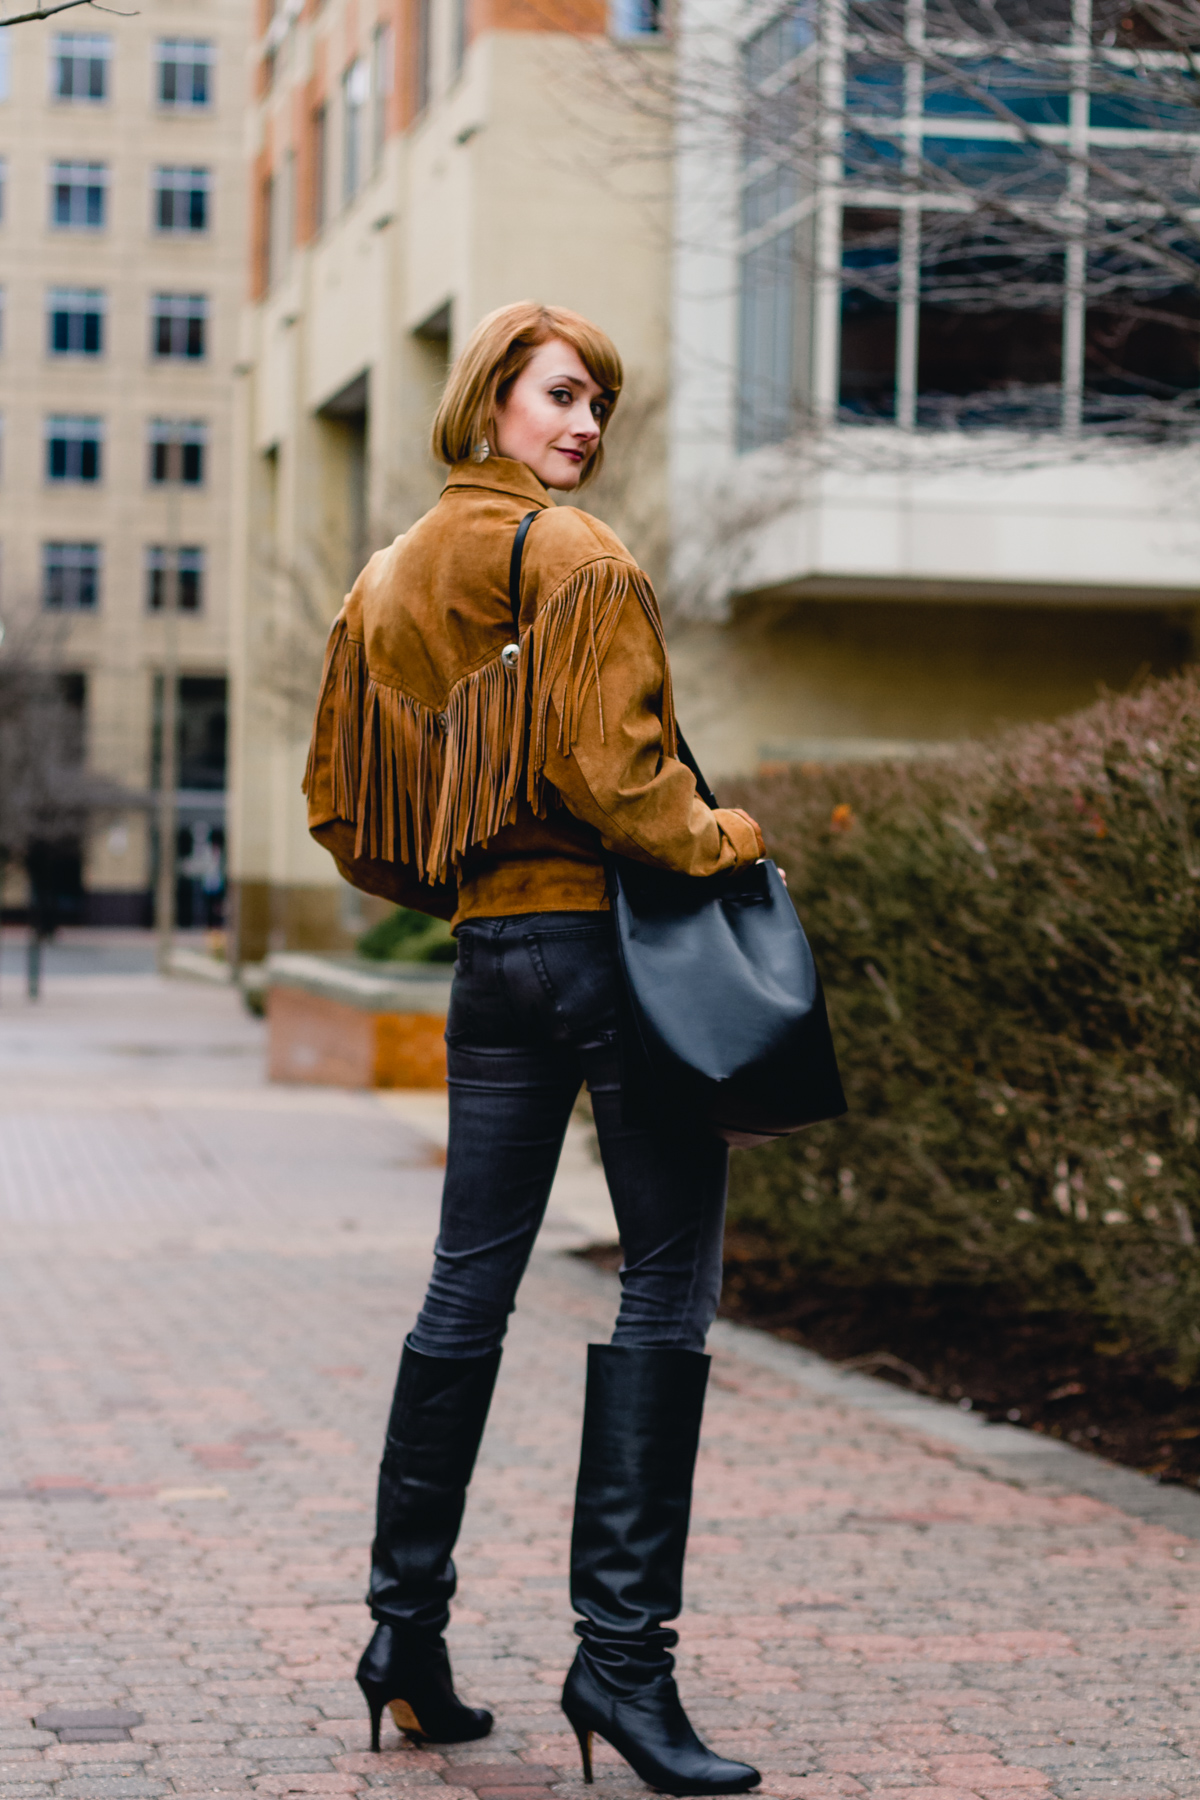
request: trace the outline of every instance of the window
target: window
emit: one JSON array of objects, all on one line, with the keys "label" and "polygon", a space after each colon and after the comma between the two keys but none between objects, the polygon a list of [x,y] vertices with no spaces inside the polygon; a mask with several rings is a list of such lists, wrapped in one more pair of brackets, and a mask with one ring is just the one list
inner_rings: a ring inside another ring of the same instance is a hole
[{"label": "window", "polygon": [[206,356],[208,301],[206,295],[161,293],[153,296],[151,318],[151,353],[153,357],[199,360]]},{"label": "window", "polygon": [[370,68],[366,60],[360,57],[345,71],[342,81],[343,149],[343,202],[349,204],[358,193],[364,178],[364,133],[370,89]]},{"label": "window", "polygon": [[60,32],[52,40],[51,65],[51,94],[60,101],[101,103],[108,98],[111,40],[107,35]]},{"label": "window", "polygon": [[663,30],[663,0],[611,0],[610,13],[610,27],[615,37],[624,38],[660,34]]},{"label": "window", "polygon": [[46,479],[53,483],[95,483],[101,479],[103,432],[102,421],[97,416],[53,415],[46,420]]},{"label": "window", "polygon": [[156,99],[161,107],[183,110],[207,109],[212,103],[213,89],[212,72],[214,61],[214,45],[206,40],[183,38],[159,39],[156,46]]},{"label": "window", "polygon": [[394,41],[391,27],[382,24],[375,29],[372,42],[372,91],[373,103],[372,126],[372,170],[378,170],[382,162],[387,132],[389,102],[393,87],[393,69]]},{"label": "window", "polygon": [[51,168],[51,224],[58,229],[99,230],[106,224],[107,165],[101,162],[55,162]]},{"label": "window", "polygon": [[[791,0],[742,42],[742,144],[737,432],[742,450],[780,441],[799,429],[812,369],[843,423],[890,421],[904,428],[1075,428],[1087,423],[1160,418],[1163,406],[1200,404],[1200,297],[1175,258],[1200,261],[1190,221],[1200,178],[1200,81],[1186,54],[1158,47],[1144,56],[1119,32],[1150,29],[1090,0],[900,0],[889,8]],[[815,57],[817,17],[834,19],[845,95],[838,156]],[[820,277],[835,278],[841,260],[837,327],[814,339],[813,300]]]},{"label": "window", "polygon": [[205,456],[207,445],[207,428],[203,421],[155,419],[151,422],[149,436],[149,481],[156,485],[176,480],[188,485],[201,485],[205,478]]},{"label": "window", "polygon": [[178,580],[173,600],[178,610],[195,613],[202,609],[205,557],[203,548],[196,546],[180,546],[173,552],[165,546],[149,546],[146,552],[146,601],[149,611],[161,611],[169,600],[168,575],[173,572]]},{"label": "window", "polygon": [[743,124],[741,205],[742,251],[740,256],[737,440],[743,450],[782,440],[795,429],[801,397],[801,289],[802,237],[800,181],[786,150],[791,117],[800,114],[799,73],[814,55],[814,32],[808,7],[794,4],[765,23],[742,45],[741,74],[747,101]]},{"label": "window", "polygon": [[76,355],[97,356],[104,352],[105,293],[101,290],[78,288],[52,288],[47,293],[47,321],[48,353],[54,356]]},{"label": "window", "polygon": [[51,542],[43,544],[43,606],[50,611],[94,611],[99,603],[102,559],[101,547],[96,543]]},{"label": "window", "polygon": [[154,176],[154,224],[157,231],[167,233],[197,233],[208,228],[210,172],[205,168],[158,166]]}]

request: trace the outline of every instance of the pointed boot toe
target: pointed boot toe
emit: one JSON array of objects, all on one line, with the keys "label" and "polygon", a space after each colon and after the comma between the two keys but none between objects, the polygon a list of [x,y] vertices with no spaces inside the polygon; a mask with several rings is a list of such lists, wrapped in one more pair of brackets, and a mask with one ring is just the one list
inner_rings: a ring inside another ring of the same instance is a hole
[{"label": "pointed boot toe", "polygon": [[648,1785],[671,1796],[729,1795],[748,1792],[759,1785],[762,1775],[751,1765],[721,1757],[707,1747],[694,1730],[681,1703],[673,1676],[667,1673],[654,1682],[626,1694],[614,1693],[589,1669],[582,1651],[569,1672],[562,1697],[562,1707],[579,1740],[585,1783],[591,1780],[591,1737],[597,1734],[617,1750]]}]

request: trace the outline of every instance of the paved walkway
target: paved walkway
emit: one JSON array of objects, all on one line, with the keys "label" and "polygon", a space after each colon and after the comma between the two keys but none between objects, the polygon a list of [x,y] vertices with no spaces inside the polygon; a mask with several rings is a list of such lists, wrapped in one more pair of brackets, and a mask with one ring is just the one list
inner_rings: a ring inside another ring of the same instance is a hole
[{"label": "paved walkway", "polygon": [[[561,1195],[520,1299],[464,1536],[452,1646],[461,1686],[499,1714],[492,1739],[444,1754],[413,1749],[389,1731],[383,1758],[371,1758],[352,1667],[368,1626],[362,1602],[374,1469],[400,1340],[420,1296],[435,1221],[440,1161],[429,1109],[377,1097],[264,1086],[260,1029],[226,992],[127,974],[56,976],[38,1009],[0,1000],[0,1800],[199,1800],[200,1795],[343,1795],[380,1787],[434,1800],[583,1800],[574,1746],[556,1704],[572,1645],[564,1574],[586,1342],[606,1332],[614,1284],[562,1253],[585,1233],[587,1197]],[[876,1800],[1156,1800],[1200,1794],[1200,1501],[1180,1495],[1156,1513],[1158,1491],[1065,1451],[1056,1464],[1016,1431],[1002,1435],[724,1325],[717,1342],[690,1557],[680,1679],[695,1718],[714,1743],[760,1762],[767,1797],[875,1795]],[[600,1800],[630,1800],[646,1791],[614,1756],[601,1754]],[[87,1741],[71,1715],[106,1708],[106,1741]]]}]

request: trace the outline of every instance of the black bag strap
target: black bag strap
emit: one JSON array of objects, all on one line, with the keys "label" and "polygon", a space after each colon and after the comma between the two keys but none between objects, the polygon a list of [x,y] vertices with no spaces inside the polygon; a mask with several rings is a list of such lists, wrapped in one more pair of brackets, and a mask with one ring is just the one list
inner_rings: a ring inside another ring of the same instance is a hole
[{"label": "black bag strap", "polygon": [[[540,509],[535,509],[526,514],[520,522],[515,535],[510,560],[509,583],[509,595],[515,643],[520,639],[521,572],[525,538]],[[681,731],[677,730],[677,758],[694,774],[698,795],[709,807],[716,808],[718,803]]]},{"label": "black bag strap", "polygon": [[527,534],[540,509],[533,509],[523,517],[517,529],[511,552],[509,578],[509,595],[515,641],[519,642],[521,597],[520,588],[523,551]]}]

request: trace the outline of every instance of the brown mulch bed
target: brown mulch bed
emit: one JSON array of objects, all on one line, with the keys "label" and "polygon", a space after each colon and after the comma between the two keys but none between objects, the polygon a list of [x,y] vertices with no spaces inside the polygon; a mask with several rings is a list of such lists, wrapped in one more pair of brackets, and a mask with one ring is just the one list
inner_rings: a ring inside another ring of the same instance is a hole
[{"label": "brown mulch bed", "polygon": [[[1200,1488],[1200,1398],[1193,1387],[1181,1390],[1121,1341],[1107,1341],[1095,1321],[1056,1314],[1022,1315],[1003,1292],[964,1288],[847,1287],[781,1279],[779,1266],[756,1256],[732,1235],[727,1241],[722,1316],[759,1327],[816,1352],[838,1364],[959,1405],[996,1421],[1007,1421],[1062,1440],[1169,1483]],[[578,1253],[597,1266],[615,1271],[621,1258],[617,1246],[599,1245]]]}]

